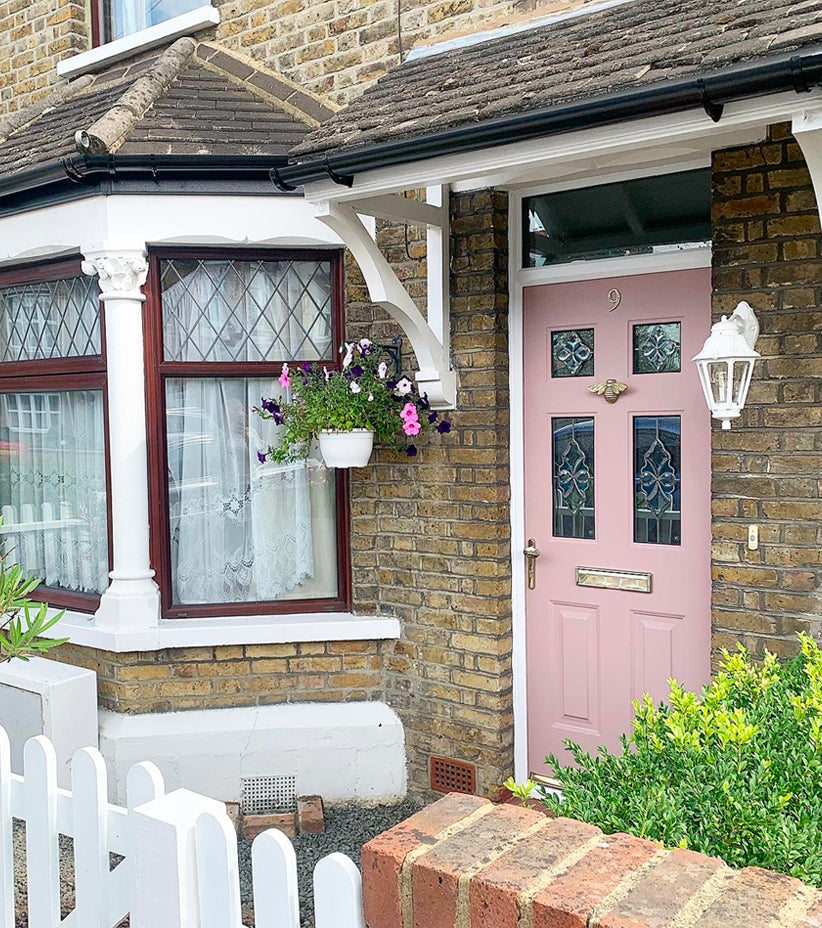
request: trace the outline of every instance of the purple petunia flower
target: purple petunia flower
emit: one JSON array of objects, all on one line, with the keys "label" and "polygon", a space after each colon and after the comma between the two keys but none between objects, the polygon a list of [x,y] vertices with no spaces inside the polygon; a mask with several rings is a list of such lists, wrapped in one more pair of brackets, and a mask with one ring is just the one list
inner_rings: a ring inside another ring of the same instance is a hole
[{"label": "purple petunia flower", "polygon": [[435,411],[433,411],[429,414],[428,418],[428,422],[432,424],[436,422],[438,418],[438,413]]},{"label": "purple petunia flower", "polygon": [[351,373],[353,377],[357,378],[361,377],[364,373],[364,369],[359,365],[355,365],[351,367]]},{"label": "purple petunia flower", "polygon": [[266,412],[272,415],[276,415],[280,412],[280,408],[277,403],[270,399],[262,398],[261,403],[262,409]]},{"label": "purple petunia flower", "polygon": [[442,420],[437,426],[437,431],[442,434],[450,433],[452,427],[450,421],[446,420]]},{"label": "purple petunia flower", "polygon": [[258,451],[257,454],[258,460],[260,464],[264,464],[266,461],[267,457],[265,453]]},{"label": "purple petunia flower", "polygon": [[422,408],[426,410],[430,408],[430,403],[426,393],[422,393],[419,398],[419,403]]},{"label": "purple petunia flower", "polygon": [[393,379],[387,380],[385,385],[387,390],[394,390],[397,385],[397,381]]},{"label": "purple petunia flower", "polygon": [[302,370],[307,374],[312,372],[313,366],[311,362],[304,362],[302,365]]},{"label": "purple petunia flower", "polygon": [[413,457],[417,456],[417,449],[415,445],[409,444],[406,449],[406,453],[408,457]]}]

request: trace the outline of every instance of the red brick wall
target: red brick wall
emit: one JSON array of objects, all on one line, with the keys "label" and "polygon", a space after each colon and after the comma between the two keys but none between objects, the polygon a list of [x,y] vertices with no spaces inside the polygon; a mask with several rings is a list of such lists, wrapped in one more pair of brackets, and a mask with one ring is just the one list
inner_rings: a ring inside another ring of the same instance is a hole
[{"label": "red brick wall", "polygon": [[495,806],[480,799],[452,794],[366,844],[362,856],[364,912],[367,928],[586,928],[662,928],[675,925],[679,928],[817,928],[822,922],[822,894],[790,877],[755,868],[734,872],[721,861],[683,849],[666,850],[647,840],[625,835],[605,835],[596,827],[567,819],[549,819],[540,812],[513,806]]}]

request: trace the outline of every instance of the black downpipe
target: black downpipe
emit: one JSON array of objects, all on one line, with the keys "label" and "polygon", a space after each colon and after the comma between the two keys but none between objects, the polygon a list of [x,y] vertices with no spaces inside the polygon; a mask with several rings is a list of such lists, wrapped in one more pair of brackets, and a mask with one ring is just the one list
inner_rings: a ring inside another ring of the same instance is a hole
[{"label": "black downpipe", "polygon": [[822,52],[817,51],[734,68],[694,78],[669,81],[646,88],[629,90],[589,100],[441,131],[422,137],[379,143],[372,146],[334,155],[323,154],[299,163],[277,168],[277,178],[283,185],[296,186],[327,179],[332,173],[348,178],[361,172],[444,155],[462,153],[546,136],[566,131],[596,127],[649,116],[669,114],[702,107],[713,121],[719,121],[725,104],[747,98],[788,91],[805,92],[822,83]]}]

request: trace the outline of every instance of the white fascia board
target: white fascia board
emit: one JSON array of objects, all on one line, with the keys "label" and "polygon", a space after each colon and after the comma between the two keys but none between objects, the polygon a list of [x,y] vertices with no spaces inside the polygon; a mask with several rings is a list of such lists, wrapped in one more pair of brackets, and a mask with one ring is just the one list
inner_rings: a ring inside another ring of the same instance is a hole
[{"label": "white fascia board", "polygon": [[94,615],[67,611],[62,620],[50,629],[45,637],[56,638],[68,637],[71,643],[117,653],[203,646],[398,639],[400,635],[399,621],[395,618],[375,616],[357,616],[351,613],[322,613],[225,617],[220,618],[161,620],[156,629],[116,629],[94,625]]},{"label": "white fascia board", "polygon": [[182,36],[219,24],[221,20],[219,10],[208,3],[195,9],[171,18],[163,22],[75,55],[61,61],[57,65],[58,76],[69,78],[94,70],[152,48]]},{"label": "white fascia board", "polygon": [[647,163],[649,158],[685,161],[719,148],[750,142],[762,137],[767,125],[787,120],[822,99],[822,90],[815,89],[807,94],[788,93],[729,103],[719,123],[714,123],[702,109],[627,121],[457,154],[442,156],[356,174],[351,188],[345,188],[326,180],[305,186],[305,196],[310,202],[324,201],[343,202],[440,184],[460,185],[466,188],[492,185],[509,188],[526,182],[536,184],[538,179],[551,180],[579,171],[589,175],[601,171],[624,170]]},{"label": "white fascia board", "polygon": [[0,264],[71,254],[102,243],[178,244],[219,246],[340,247],[341,241],[327,226],[315,217],[313,206],[300,197],[257,196],[155,195],[94,196],[60,204],[50,205],[0,218]]}]

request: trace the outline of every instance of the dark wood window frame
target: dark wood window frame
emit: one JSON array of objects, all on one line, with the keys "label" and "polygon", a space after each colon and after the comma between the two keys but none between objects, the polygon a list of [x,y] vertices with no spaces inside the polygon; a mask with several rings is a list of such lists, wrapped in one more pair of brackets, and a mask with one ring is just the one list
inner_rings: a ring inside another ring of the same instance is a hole
[{"label": "dark wood window frame", "polygon": [[336,471],[336,522],[338,595],[334,598],[174,605],[172,597],[171,550],[165,398],[165,380],[172,378],[271,377],[274,382],[279,375],[284,360],[260,362],[184,362],[163,360],[161,265],[163,259],[227,260],[297,260],[330,262],[332,285],[332,341],[333,357],[319,362],[338,369],[341,361],[336,349],[344,338],[344,273],[342,252],[336,250],[286,249],[226,249],[202,247],[179,247],[150,249],[146,311],[144,315],[150,500],[151,556],[161,594],[163,618],[174,619],[251,615],[275,615],[349,611],[351,607],[351,579],[349,513],[349,484],[347,471]]},{"label": "dark wood window frame", "polygon": [[[15,362],[0,362],[0,393],[13,392],[56,392],[81,389],[100,389],[103,395],[105,476],[109,570],[112,570],[113,558],[109,439],[109,422],[105,346],[105,319],[102,302],[100,302],[100,332],[101,354],[56,359]],[[15,285],[83,276],[80,257],[17,266],[0,272],[0,288]],[[93,613],[100,605],[100,595],[65,590],[40,584],[31,596],[37,600],[46,602],[51,606]]]}]

